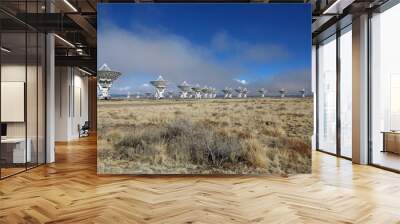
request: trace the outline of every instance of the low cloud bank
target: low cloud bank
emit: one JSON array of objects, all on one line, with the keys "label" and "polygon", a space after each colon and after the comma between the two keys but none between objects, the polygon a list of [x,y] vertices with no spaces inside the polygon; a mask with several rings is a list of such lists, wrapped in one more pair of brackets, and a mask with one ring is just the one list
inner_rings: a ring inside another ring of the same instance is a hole
[{"label": "low cloud bank", "polygon": [[[243,42],[232,37],[227,33],[222,31],[211,37],[209,46],[196,45],[183,37],[166,32],[142,27],[129,32],[113,26],[109,26],[101,31],[98,37],[98,60],[99,64],[106,63],[112,68],[123,73],[122,77],[114,83],[112,92],[116,94],[139,91],[151,91],[152,87],[148,85],[148,81],[155,79],[159,75],[163,75],[165,79],[169,81],[170,89],[176,91],[176,85],[186,80],[192,84],[209,85],[221,89],[227,86],[232,87],[245,86],[251,91],[255,91],[259,88],[265,88],[272,92],[284,88],[290,91],[297,91],[303,88],[309,91],[311,83],[311,73],[308,69],[292,70],[275,74],[270,74],[251,80],[246,80],[245,74],[249,72],[243,64],[250,63],[272,63],[278,60],[284,60],[290,57],[290,52],[279,45]],[[224,60],[215,55],[225,54]]]}]

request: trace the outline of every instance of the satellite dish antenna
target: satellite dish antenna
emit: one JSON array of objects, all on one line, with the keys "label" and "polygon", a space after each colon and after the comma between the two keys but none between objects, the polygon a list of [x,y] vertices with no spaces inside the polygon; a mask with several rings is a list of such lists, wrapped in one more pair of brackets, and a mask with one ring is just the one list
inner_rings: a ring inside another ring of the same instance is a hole
[{"label": "satellite dish antenna", "polygon": [[100,99],[106,99],[104,100],[110,99],[110,97],[109,93],[113,83],[120,75],[121,77],[121,73],[116,71],[112,71],[107,65],[108,64],[103,64],[98,70],[97,75],[98,81],[97,83],[100,94]]},{"label": "satellite dish antenna", "polygon": [[299,91],[301,95],[302,98],[305,98],[305,89],[304,88]]},{"label": "satellite dish antenna", "polygon": [[249,92],[247,88],[243,88],[242,91],[242,96],[243,98],[247,98],[247,96],[248,92]]},{"label": "satellite dish antenna", "polygon": [[183,83],[177,86],[181,91],[180,99],[181,98],[187,98],[188,93],[191,89],[191,86],[185,81],[183,81]]},{"label": "satellite dish antenna", "polygon": [[157,99],[165,98],[164,97],[164,93],[167,86],[167,81],[163,79],[164,78],[160,75],[157,80],[151,81],[150,80],[150,84],[154,86],[155,88],[155,93],[154,97]]},{"label": "satellite dish antenna", "polygon": [[232,98],[233,89],[228,87],[227,87],[223,90],[222,91],[224,94],[224,98]]},{"label": "satellite dish antenna", "polygon": [[237,92],[237,98],[241,98],[243,93],[243,91],[242,87],[239,86],[239,87],[234,90]]},{"label": "satellite dish antenna", "polygon": [[227,87],[225,87],[222,91],[224,95],[225,100],[226,98],[230,98],[229,95],[231,92],[229,88]]},{"label": "satellite dish antenna", "polygon": [[201,99],[201,92],[202,90],[200,86],[198,85],[200,84],[196,84],[193,88],[192,86],[192,90],[194,91],[194,98],[197,99]]},{"label": "satellite dish antenna", "polygon": [[260,93],[261,98],[264,98],[265,96],[265,92],[267,91],[263,88],[260,89],[256,92]]},{"label": "satellite dish antenna", "polygon": [[216,95],[217,91],[216,88],[211,88],[210,92],[211,90],[211,98],[216,98],[217,94]]},{"label": "satellite dish antenna", "polygon": [[232,98],[233,90],[232,88],[228,88],[229,92],[228,98]]},{"label": "satellite dish antenna", "polygon": [[209,87],[205,86],[201,89],[201,90],[203,94],[203,98],[209,98]]},{"label": "satellite dish antenna", "polygon": [[283,88],[282,87],[279,91],[280,93],[280,97],[283,98],[285,97],[286,90]]},{"label": "satellite dish antenna", "polygon": [[192,89],[191,88],[188,92],[188,98],[193,98],[194,97],[194,93]]}]

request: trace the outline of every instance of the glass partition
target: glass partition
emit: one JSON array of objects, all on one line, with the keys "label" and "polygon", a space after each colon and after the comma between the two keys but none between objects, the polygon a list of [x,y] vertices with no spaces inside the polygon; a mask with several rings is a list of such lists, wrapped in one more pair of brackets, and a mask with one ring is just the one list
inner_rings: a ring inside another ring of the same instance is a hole
[{"label": "glass partition", "polygon": [[[1,141],[0,148],[0,177],[1,179],[37,166],[37,165],[45,163],[45,60],[46,56],[45,51],[45,35],[37,30],[22,22],[17,20],[11,16],[0,12],[0,43],[1,51],[0,64],[1,70],[0,77],[0,90],[1,95],[0,100]],[[1,2],[0,6],[5,6],[16,9],[19,14],[24,12],[35,13],[43,10],[43,1],[33,1],[28,3],[20,1],[18,4]]]},{"label": "glass partition", "polygon": [[337,77],[336,68],[336,36],[334,35],[319,45],[318,50],[318,88],[318,95],[317,99],[318,103],[318,144],[317,149],[331,153],[336,153],[336,82],[336,75]]},{"label": "glass partition", "polygon": [[341,35],[339,39],[340,43],[340,103],[340,155],[348,158],[352,158],[352,37],[351,26],[349,26],[341,31]]},{"label": "glass partition", "polygon": [[379,14],[374,15],[371,19],[371,36],[372,44],[371,55],[372,59],[371,84],[371,109],[370,113],[371,125],[371,138],[372,142],[371,155],[371,162],[376,165],[396,170],[400,170],[400,80],[400,65],[399,61],[400,43],[400,33],[398,29],[398,21],[400,21],[400,4],[399,4]]},{"label": "glass partition", "polygon": [[27,75],[26,58],[27,54],[26,49],[26,32],[1,33],[1,35],[2,54],[1,59],[1,104],[0,108],[1,112],[1,127],[2,131],[1,138],[1,162],[2,160],[1,173],[2,177],[6,177],[25,170],[26,168],[26,162],[30,162],[31,152],[26,150],[27,146],[26,137],[27,130],[26,121],[26,100],[26,73]]}]

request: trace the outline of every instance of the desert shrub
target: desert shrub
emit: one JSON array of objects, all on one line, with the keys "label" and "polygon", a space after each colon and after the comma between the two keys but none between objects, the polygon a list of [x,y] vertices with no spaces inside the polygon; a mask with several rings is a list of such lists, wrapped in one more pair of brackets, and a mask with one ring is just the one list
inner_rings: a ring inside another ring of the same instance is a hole
[{"label": "desert shrub", "polygon": [[282,112],[282,111],[286,111],[287,109],[286,105],[284,104],[286,103],[280,103],[277,108],[276,110]]},{"label": "desert shrub", "polygon": [[293,138],[290,138],[286,139],[287,143],[286,143],[289,149],[295,150],[295,151],[306,155],[310,155],[311,151],[311,143],[300,139]]},{"label": "desert shrub", "polygon": [[162,142],[161,142],[151,145],[151,148],[154,156],[152,157],[153,159],[152,163],[160,165],[168,163],[167,160],[168,160],[167,151],[167,145]]},{"label": "desert shrub", "polygon": [[253,138],[245,140],[242,143],[242,147],[243,153],[245,156],[246,161],[251,165],[255,167],[265,168],[267,165],[267,160],[268,160],[265,148],[264,147],[257,139]]},{"label": "desert shrub", "polygon": [[240,143],[238,139],[216,131],[210,126],[200,123],[195,124],[184,119],[177,119],[163,127],[149,127],[144,129],[132,131],[124,136],[115,145],[117,157],[132,160],[138,157],[145,157],[148,162],[154,156],[153,162],[162,163],[168,160],[167,157],[175,162],[182,163],[190,162],[194,164],[220,167],[226,162],[232,163],[239,162],[243,156]]},{"label": "desert shrub", "polygon": [[237,137],[240,139],[248,139],[252,138],[252,136],[251,132],[246,130],[247,131],[243,131],[239,130],[241,131],[234,131],[237,132]]},{"label": "desert shrub", "polygon": [[178,110],[177,110],[173,113],[176,115],[182,115],[184,113],[182,111]]},{"label": "desert shrub", "polygon": [[201,123],[207,126],[216,126],[220,123],[218,121],[212,120],[208,118],[203,119],[201,122],[203,122]]},{"label": "desert shrub", "polygon": [[278,161],[279,167],[282,172],[287,174],[298,173],[303,173],[310,172],[311,166],[311,161],[310,157],[304,156],[300,153],[293,150],[283,149],[278,149],[276,155],[276,160]]},{"label": "desert shrub", "polygon": [[106,133],[106,141],[109,142],[119,142],[121,140],[122,136],[121,132],[116,130],[112,130],[112,131]]},{"label": "desert shrub", "polygon": [[169,152],[168,154],[176,160],[184,161],[188,159],[193,163],[214,166],[220,166],[225,162],[236,162],[240,156],[240,144],[238,140],[230,136],[219,133],[211,126],[201,123],[197,123],[195,124],[187,121],[177,120],[169,124],[167,132],[174,133],[172,138],[170,139],[168,148]]},{"label": "desert shrub", "polygon": [[[309,155],[309,146],[300,139],[287,138],[282,136],[282,130],[275,127],[265,126],[271,128],[263,129],[264,133],[272,137],[266,139],[267,143],[261,142],[253,136],[249,130],[237,130],[233,131],[233,135],[226,130],[222,129],[216,129],[212,122],[200,122],[194,123],[188,119],[176,119],[164,125],[154,126],[148,125],[135,127],[123,136],[113,131],[108,134],[106,139],[110,142],[116,142],[113,158],[133,160],[139,159],[143,162],[160,165],[187,164],[192,164],[213,167],[222,167],[226,164],[234,164],[243,163],[256,168],[267,168],[269,163],[272,169],[280,169],[288,173],[295,168],[298,167],[292,164],[300,161],[302,154]],[[304,161],[299,163],[304,165]]]},{"label": "desert shrub", "polygon": [[261,133],[267,136],[271,136],[276,137],[283,136],[285,135],[285,131],[280,127],[278,127],[275,125],[266,125],[262,127]]},{"label": "desert shrub", "polygon": [[133,120],[137,120],[137,115],[136,115],[133,113],[129,113],[128,118]]}]

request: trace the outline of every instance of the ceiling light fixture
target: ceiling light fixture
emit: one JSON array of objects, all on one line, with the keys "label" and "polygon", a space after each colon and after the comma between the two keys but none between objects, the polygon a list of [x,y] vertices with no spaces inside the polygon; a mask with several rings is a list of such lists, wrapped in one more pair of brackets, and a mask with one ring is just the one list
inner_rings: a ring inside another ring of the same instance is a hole
[{"label": "ceiling light fixture", "polygon": [[78,70],[90,76],[92,76],[92,73],[89,72],[85,70],[78,67]]},{"label": "ceiling light fixture", "polygon": [[58,39],[62,41],[66,44],[73,48],[75,48],[75,44],[74,46],[73,44],[62,37],[56,34],[53,35],[58,38]]},{"label": "ceiling light fixture", "polygon": [[78,12],[78,10],[67,0],[63,0],[65,4],[69,6],[74,12]]},{"label": "ceiling light fixture", "polygon": [[331,13],[331,10],[335,8],[336,6],[337,8],[337,4],[341,1],[339,0],[337,0],[325,10],[324,11],[322,14],[327,14]]},{"label": "ceiling light fixture", "polygon": [[77,47],[76,51],[78,55],[83,55],[84,53],[82,49],[78,48]]},{"label": "ceiling light fixture", "polygon": [[353,3],[356,0],[337,0],[332,4],[321,14],[326,15],[332,14],[333,16],[334,14],[338,15],[343,13],[343,10]]},{"label": "ceiling light fixture", "polygon": [[7,53],[10,53],[12,51],[4,47],[1,47],[1,51],[3,51]]}]

